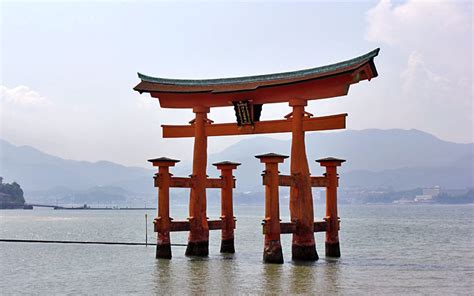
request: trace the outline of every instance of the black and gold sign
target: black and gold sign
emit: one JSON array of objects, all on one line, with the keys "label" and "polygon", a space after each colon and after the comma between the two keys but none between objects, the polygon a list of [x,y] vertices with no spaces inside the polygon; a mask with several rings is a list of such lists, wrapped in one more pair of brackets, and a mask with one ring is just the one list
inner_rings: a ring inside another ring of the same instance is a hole
[{"label": "black and gold sign", "polygon": [[248,101],[244,101],[234,101],[233,103],[237,121],[238,126],[247,125],[253,125],[254,121],[259,121],[261,113],[262,108],[262,104],[252,104]]}]

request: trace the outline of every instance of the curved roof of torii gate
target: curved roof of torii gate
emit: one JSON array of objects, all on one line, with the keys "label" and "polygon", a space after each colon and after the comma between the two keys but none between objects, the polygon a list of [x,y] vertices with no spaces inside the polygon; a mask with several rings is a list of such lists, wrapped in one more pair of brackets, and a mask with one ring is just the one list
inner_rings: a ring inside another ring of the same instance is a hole
[{"label": "curved roof of torii gate", "polygon": [[294,98],[312,100],[346,95],[351,84],[357,83],[362,80],[369,80],[378,75],[373,59],[380,53],[378,48],[366,54],[346,61],[330,65],[297,71],[244,77],[192,80],[158,78],[148,76],[138,73],[141,82],[133,89],[141,93],[148,92],[153,97],[158,98],[162,107],[169,108],[191,108],[197,106],[211,107],[232,106],[232,101],[243,100],[251,100],[255,104],[286,102]]}]

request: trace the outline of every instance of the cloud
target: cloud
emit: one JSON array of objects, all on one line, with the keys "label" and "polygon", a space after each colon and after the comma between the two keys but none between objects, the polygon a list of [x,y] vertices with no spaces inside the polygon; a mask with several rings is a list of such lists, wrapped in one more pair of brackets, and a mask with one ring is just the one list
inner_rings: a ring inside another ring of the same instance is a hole
[{"label": "cloud", "polygon": [[28,86],[20,85],[14,88],[9,89],[6,86],[0,85],[0,98],[1,102],[6,103],[10,105],[25,107],[38,107],[52,105],[51,101],[45,97],[40,95],[37,91],[31,90]]},{"label": "cloud", "polygon": [[[448,44],[449,41],[454,41],[459,39],[464,40],[471,37],[467,34],[472,31],[470,11],[473,9],[468,4],[454,1],[441,1],[437,2],[427,1],[416,1],[410,0],[403,4],[396,6],[393,5],[390,0],[381,0],[378,4],[367,12],[367,18],[369,26],[366,32],[366,39],[375,42],[380,42],[410,50],[414,47],[432,52],[439,52],[440,49],[445,49],[447,44],[452,50],[459,46],[459,43],[452,44]],[[441,47],[432,46],[433,42],[438,43]]]},{"label": "cloud", "polygon": [[[452,1],[419,1],[409,0],[401,4],[396,5],[389,0],[382,0],[366,13],[367,25],[365,38],[369,41],[378,43],[390,59],[387,63],[386,71],[392,71],[387,87],[395,88],[399,85],[398,91],[392,93],[406,114],[423,117],[423,124],[436,125],[440,118],[452,118],[454,115],[459,126],[450,128],[436,127],[440,131],[444,129],[446,139],[450,134],[461,133],[467,136],[456,135],[457,138],[472,138],[473,112],[473,47],[472,4],[468,2]],[[397,75],[400,81],[396,81]]]},{"label": "cloud", "polygon": [[[368,27],[366,33],[366,39],[370,41],[385,44],[402,52],[407,57],[405,74],[413,72],[414,68],[420,68],[417,74],[422,74],[422,78],[435,79],[442,77],[454,85],[458,84],[459,80],[464,78],[468,75],[472,77],[472,14],[471,16],[472,6],[466,3],[451,1],[430,2],[410,0],[403,4],[395,6],[388,0],[381,0],[378,4],[367,12]],[[402,75],[404,79],[414,79],[413,75]]]},{"label": "cloud", "polygon": [[136,105],[138,109],[143,110],[148,110],[155,111],[159,109],[159,104],[157,99],[155,98],[150,97],[150,95],[146,94],[142,94],[138,95],[135,95]]},{"label": "cloud", "polygon": [[429,91],[430,85],[437,85],[437,89],[445,91],[449,89],[449,81],[447,78],[432,72],[426,64],[424,56],[417,51],[413,51],[409,56],[405,69],[401,74],[401,77],[403,81],[402,88],[402,94],[410,94],[411,91],[416,89],[418,93],[419,92],[424,91]]}]

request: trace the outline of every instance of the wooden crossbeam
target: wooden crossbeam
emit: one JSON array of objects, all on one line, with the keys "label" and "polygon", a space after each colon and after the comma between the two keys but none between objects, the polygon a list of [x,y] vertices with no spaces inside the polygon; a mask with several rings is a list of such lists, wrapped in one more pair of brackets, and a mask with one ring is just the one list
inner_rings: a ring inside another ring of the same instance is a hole
[{"label": "wooden crossbeam", "polygon": [[[225,181],[224,183],[223,179],[217,178],[209,178],[207,179],[206,180],[206,188],[223,188],[225,185]],[[232,187],[235,188],[235,187],[236,186]]]},{"label": "wooden crossbeam", "polygon": [[207,220],[208,224],[209,230],[217,230],[222,229],[222,220]]},{"label": "wooden crossbeam", "polygon": [[[285,175],[279,175],[279,186],[283,186],[288,187],[295,186],[295,181],[293,176]],[[328,185],[328,181],[326,177],[318,176],[316,177],[311,177],[311,186],[314,187],[327,187]],[[267,185],[268,181],[268,176],[264,173],[262,176],[262,181],[263,185]]]},{"label": "wooden crossbeam", "polygon": [[[296,230],[296,224],[291,222],[280,222],[280,232],[281,234],[285,234],[294,233]],[[324,232],[327,230],[328,226],[328,222],[326,221],[315,221],[314,224],[314,232]],[[266,223],[263,223],[263,234],[267,233],[266,232]]]},{"label": "wooden crossbeam", "polygon": [[[193,183],[192,178],[188,177],[171,177],[170,183],[170,187],[173,188],[191,188]],[[222,188],[225,186],[225,182],[220,178],[207,178],[206,181],[206,188]],[[161,177],[158,175],[155,179],[155,187],[160,187],[161,183]],[[233,188],[235,188],[236,184],[235,185],[235,180],[233,180]]]},{"label": "wooden crossbeam", "polygon": [[192,183],[192,182],[191,178],[179,177],[172,177],[170,183],[170,187],[175,188],[190,188]]},{"label": "wooden crossbeam", "polygon": [[[249,125],[239,127],[236,123],[206,124],[206,136],[213,136],[241,135],[250,134],[278,133],[287,132],[291,132],[293,119],[291,119],[264,121],[255,122],[253,126]],[[315,131],[339,129],[344,129],[347,113],[327,116],[309,118],[305,117],[303,121],[303,127],[304,131]],[[194,125],[162,125],[164,138],[171,138],[194,137]]]},{"label": "wooden crossbeam", "polygon": [[296,229],[296,224],[291,222],[280,222],[280,233],[283,234],[294,233]]},{"label": "wooden crossbeam", "polygon": [[322,177],[318,176],[319,177],[311,177],[311,186],[314,187],[327,187],[329,182],[328,183],[328,179],[326,177]]},{"label": "wooden crossbeam", "polygon": [[[171,232],[190,231],[190,222],[188,221],[171,221],[170,223],[170,227],[169,231]],[[222,229],[222,220],[207,220],[208,224],[209,230],[217,230]],[[158,221],[154,224],[154,230],[155,232],[159,232],[161,227],[160,222],[159,224],[160,219],[159,218],[154,221]]]},{"label": "wooden crossbeam", "polygon": [[185,231],[189,231],[190,229],[190,222],[188,221],[172,221],[170,225],[170,232]]},{"label": "wooden crossbeam", "polygon": [[314,232],[323,232],[327,231],[328,227],[328,222],[326,221],[316,221],[318,222],[314,222]]},{"label": "wooden crossbeam", "polygon": [[[291,176],[283,175],[279,175],[279,186],[294,186],[294,178]],[[266,185],[265,183],[264,185]]]}]

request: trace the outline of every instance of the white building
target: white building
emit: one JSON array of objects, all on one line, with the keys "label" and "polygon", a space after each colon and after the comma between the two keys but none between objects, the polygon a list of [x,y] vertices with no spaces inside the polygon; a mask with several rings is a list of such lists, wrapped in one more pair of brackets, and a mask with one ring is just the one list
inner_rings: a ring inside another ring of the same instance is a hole
[{"label": "white building", "polygon": [[435,186],[431,188],[423,188],[423,193],[424,194],[415,196],[414,202],[431,202],[433,198],[434,197],[438,196],[440,193],[440,186]]},{"label": "white building", "polygon": [[424,188],[423,191],[423,195],[429,195],[433,197],[435,197],[439,195],[440,193],[440,186],[435,186],[431,188]]}]

